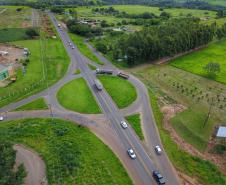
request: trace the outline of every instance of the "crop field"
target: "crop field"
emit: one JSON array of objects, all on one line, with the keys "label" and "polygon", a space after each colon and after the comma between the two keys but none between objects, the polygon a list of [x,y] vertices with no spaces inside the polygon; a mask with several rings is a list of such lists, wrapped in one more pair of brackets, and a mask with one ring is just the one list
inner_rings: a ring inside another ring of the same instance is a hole
[{"label": "crop field", "polygon": [[221,40],[221,41],[214,43],[210,44],[207,48],[201,50],[184,56],[172,61],[170,64],[171,65],[176,67],[190,72],[196,74],[206,77],[208,77],[206,73],[203,68],[204,66],[210,62],[219,63],[220,65],[221,70],[216,76],[213,80],[226,84],[226,53],[224,48],[226,47],[226,40]]},{"label": "crop field", "polygon": [[86,82],[83,78],[79,78],[72,81],[62,87],[57,94],[57,98],[58,98],[60,104],[64,107],[70,110],[72,110],[81,113],[92,114],[99,113],[101,112],[99,107],[88,86]]},{"label": "crop field", "polygon": [[[226,109],[226,86],[222,84],[216,82],[190,73],[173,67],[168,65],[162,65],[160,66],[152,66],[148,68],[140,69],[133,73],[138,77],[150,88],[154,88],[158,95],[163,98],[163,103],[172,105],[176,103],[184,105],[187,109],[172,119],[172,123],[173,127],[177,130],[178,134],[182,137],[188,142],[201,151],[205,150],[213,131],[214,126],[220,123],[225,123],[226,119],[225,111]],[[210,119],[205,123],[206,118],[211,104],[212,104],[211,113]]]},{"label": "crop field", "polygon": [[[11,6],[0,6],[0,28],[21,28],[30,27],[31,25],[31,8],[27,7]],[[21,9],[21,11],[17,11],[17,9]]]},{"label": "crop field", "polygon": [[113,100],[119,108],[124,108],[130,105],[135,101],[137,97],[137,93],[135,87],[129,82],[125,80],[115,76],[113,76],[99,75],[98,77],[103,84],[104,87],[109,94],[112,98]]},{"label": "crop field", "polygon": [[86,128],[67,121],[47,119],[29,119],[25,120],[20,120],[5,122],[0,125],[0,140],[8,141],[14,143],[24,144],[26,146],[30,147],[40,154],[44,160],[47,170],[48,184],[53,185],[57,184],[66,185],[70,184],[85,185],[102,185],[100,184],[113,185],[117,184],[124,185],[131,185],[132,183],[129,177],[118,159],[108,147],[104,144],[93,134]]},{"label": "crop field", "polygon": [[8,103],[22,98],[32,93],[39,91],[44,88],[46,88],[46,78],[48,81],[49,85],[53,84],[61,78],[66,71],[69,63],[69,59],[63,46],[60,40],[49,39],[42,42],[39,40],[30,40],[20,41],[14,42],[14,44],[28,48],[31,52],[30,61],[26,68],[26,72],[24,74],[21,69],[17,71],[17,81],[4,88],[0,88],[0,107]]}]

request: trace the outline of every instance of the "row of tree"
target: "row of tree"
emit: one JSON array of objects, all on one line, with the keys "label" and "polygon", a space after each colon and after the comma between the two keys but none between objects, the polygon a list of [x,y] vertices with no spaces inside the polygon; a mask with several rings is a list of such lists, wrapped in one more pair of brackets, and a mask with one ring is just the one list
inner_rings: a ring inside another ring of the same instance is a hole
[{"label": "row of tree", "polygon": [[185,52],[190,50],[204,45],[208,43],[213,40],[215,34],[216,28],[216,24],[208,25],[200,24],[198,20],[194,19],[174,19],[165,24],[158,26],[146,28],[144,30],[128,35],[123,36],[118,41],[113,48],[113,55],[114,59],[123,59],[130,65],[141,63],[147,61],[151,61],[165,57],[173,56],[179,53]]}]

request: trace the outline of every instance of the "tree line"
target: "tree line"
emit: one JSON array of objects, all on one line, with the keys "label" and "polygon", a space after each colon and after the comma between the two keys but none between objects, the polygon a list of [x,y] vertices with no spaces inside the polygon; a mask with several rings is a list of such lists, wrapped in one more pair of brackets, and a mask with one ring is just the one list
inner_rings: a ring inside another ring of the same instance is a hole
[{"label": "tree line", "polygon": [[153,27],[149,27],[145,28],[141,31],[128,35],[123,36],[118,40],[113,48],[113,56],[115,60],[125,60],[128,65],[132,65],[137,64],[148,61],[153,61],[161,58],[173,56],[179,53],[185,52],[190,50],[207,44],[212,41],[215,35],[216,29],[216,24],[208,25],[200,24],[197,19],[174,19],[162,25]]}]

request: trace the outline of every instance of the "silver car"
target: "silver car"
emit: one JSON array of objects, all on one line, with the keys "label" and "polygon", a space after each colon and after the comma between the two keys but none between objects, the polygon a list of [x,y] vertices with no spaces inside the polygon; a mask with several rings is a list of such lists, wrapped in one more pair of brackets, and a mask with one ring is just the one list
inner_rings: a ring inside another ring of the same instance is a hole
[{"label": "silver car", "polygon": [[127,152],[131,159],[136,159],[136,155],[133,150],[132,148],[131,148],[127,150]]},{"label": "silver car", "polygon": [[126,122],[125,121],[121,121],[121,123],[120,123],[122,127],[122,128],[126,129],[128,126]]}]

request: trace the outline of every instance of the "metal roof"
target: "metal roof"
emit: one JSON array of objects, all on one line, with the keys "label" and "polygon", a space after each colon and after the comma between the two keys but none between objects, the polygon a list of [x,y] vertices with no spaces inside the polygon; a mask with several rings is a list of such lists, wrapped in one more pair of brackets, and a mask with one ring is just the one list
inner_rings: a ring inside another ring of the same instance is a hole
[{"label": "metal roof", "polygon": [[220,126],[219,128],[216,136],[219,137],[226,138],[226,126]]},{"label": "metal roof", "polygon": [[0,72],[7,69],[8,67],[4,65],[0,64]]}]

